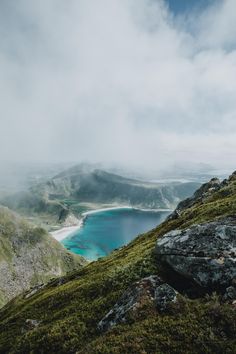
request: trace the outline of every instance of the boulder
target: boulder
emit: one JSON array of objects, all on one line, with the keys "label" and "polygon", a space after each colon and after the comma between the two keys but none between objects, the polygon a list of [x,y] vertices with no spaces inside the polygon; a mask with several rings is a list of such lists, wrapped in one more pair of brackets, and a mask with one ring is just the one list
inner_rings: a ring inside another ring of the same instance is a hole
[{"label": "boulder", "polygon": [[157,260],[167,267],[170,275],[172,271],[173,279],[177,274],[182,278],[191,282],[205,291],[221,290],[223,293],[226,288],[234,284],[236,277],[236,218],[230,217],[216,221],[193,226],[185,230],[176,230],[169,232],[157,241],[155,249],[157,256]]},{"label": "boulder", "polygon": [[231,303],[234,303],[236,299],[236,288],[233,286],[231,286],[227,288],[223,297],[223,301]]},{"label": "boulder", "polygon": [[118,324],[127,322],[128,315],[138,313],[145,304],[152,302],[155,307],[161,312],[165,311],[168,307],[171,302],[176,302],[177,298],[177,292],[169,285],[164,283],[161,278],[155,275],[151,275],[151,276],[144,278],[130,286],[124,293],[114,306],[105,316],[98,324],[98,329],[101,331],[106,331],[110,329]]},{"label": "boulder", "polygon": [[160,312],[164,312],[169,306],[170,303],[175,303],[177,300],[177,294],[178,294],[176,290],[168,284],[166,283],[164,283],[156,288],[155,293],[155,297],[154,297],[157,308]]},{"label": "boulder", "polygon": [[33,329],[39,326],[41,322],[41,321],[33,319],[26,319],[26,325],[27,329]]}]

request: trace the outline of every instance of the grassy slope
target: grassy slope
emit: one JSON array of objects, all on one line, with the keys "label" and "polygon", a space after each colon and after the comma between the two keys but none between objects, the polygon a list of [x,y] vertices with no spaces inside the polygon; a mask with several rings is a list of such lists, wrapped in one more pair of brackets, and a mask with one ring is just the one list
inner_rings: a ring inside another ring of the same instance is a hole
[{"label": "grassy slope", "polygon": [[[64,284],[59,286],[56,280],[27,300],[22,296],[15,299],[2,309],[0,313],[0,352],[21,353],[81,353],[212,353],[234,353],[236,349],[236,313],[234,308],[227,305],[220,305],[217,297],[213,296],[199,300],[188,300],[184,297],[176,309],[174,306],[170,313],[163,315],[157,314],[153,308],[148,306],[141,313],[139,318],[125,325],[120,325],[104,335],[100,335],[96,329],[97,322],[107,313],[130,283],[147,275],[160,273],[164,276],[163,271],[157,267],[153,251],[156,239],[168,231],[177,228],[183,228],[198,222],[209,221],[225,215],[236,215],[236,182],[231,181],[230,185],[212,196],[202,204],[198,204],[184,212],[179,219],[165,222],[156,229],[140,236],[127,246],[96,262],[92,263],[80,271],[64,278]],[[27,329],[25,321],[29,318],[43,321],[38,327],[32,330]],[[14,344],[10,339],[15,337]]]},{"label": "grassy slope", "polygon": [[[57,275],[62,275],[80,267],[80,264],[83,264],[83,259],[74,255],[66,250],[44,230],[40,228],[30,224],[16,214],[6,208],[0,207],[0,270],[5,274],[0,274],[0,306],[6,303],[9,298],[31,286],[46,282]],[[3,282],[7,276],[6,283]]]}]

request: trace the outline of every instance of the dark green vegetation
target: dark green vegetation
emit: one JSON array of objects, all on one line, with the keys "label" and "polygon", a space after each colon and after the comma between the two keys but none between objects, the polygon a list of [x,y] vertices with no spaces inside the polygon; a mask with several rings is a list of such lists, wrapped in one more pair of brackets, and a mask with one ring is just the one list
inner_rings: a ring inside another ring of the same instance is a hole
[{"label": "dark green vegetation", "polygon": [[195,189],[200,185],[196,182],[159,184],[140,181],[123,177],[100,170],[90,168],[79,165],[59,174],[45,182],[33,186],[27,191],[18,193],[4,198],[2,203],[12,209],[22,213],[27,216],[35,216],[39,217],[45,228],[49,224],[64,223],[70,215],[74,215],[78,216],[84,211],[90,208],[94,209],[106,205],[130,205],[135,207],[148,208],[175,208],[179,201],[191,195]]},{"label": "dark green vegetation", "polygon": [[12,298],[21,292],[31,287],[47,281],[54,277],[63,275],[75,269],[79,269],[85,262],[82,258],[71,253],[64,249],[60,243],[55,240],[43,229],[30,224],[16,214],[4,207],[0,207],[0,307]]},{"label": "dark green vegetation", "polygon": [[[232,176],[225,185],[218,190],[210,192],[191,206],[181,211],[179,217],[166,221],[155,229],[138,237],[127,246],[115,251],[109,256],[92,263],[81,270],[58,280],[53,281],[43,289],[26,299],[24,295],[19,296],[6,305],[0,312],[0,353],[102,353],[179,353],[228,353],[232,354],[236,352],[236,311],[232,304],[222,304],[221,295],[210,294],[202,298],[194,299],[187,298],[183,293],[178,303],[172,305],[167,313],[158,313],[152,305],[147,303],[141,308],[136,317],[131,316],[127,323],[115,327],[105,334],[98,333],[97,324],[112,307],[124,291],[131,283],[151,274],[159,274],[164,280],[167,275],[165,268],[158,266],[158,261],[153,251],[156,239],[162,237],[166,232],[179,228],[185,228],[196,223],[215,220],[227,215],[236,216],[236,177]],[[37,320],[37,325],[29,326],[27,319]],[[167,279],[174,287],[175,279]]]}]

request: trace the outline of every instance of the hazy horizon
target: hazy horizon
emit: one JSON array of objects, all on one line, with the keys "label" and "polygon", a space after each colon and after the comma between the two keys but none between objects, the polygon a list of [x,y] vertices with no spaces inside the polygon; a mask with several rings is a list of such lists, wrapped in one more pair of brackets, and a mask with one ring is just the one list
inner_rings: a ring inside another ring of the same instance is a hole
[{"label": "hazy horizon", "polygon": [[47,163],[67,163],[75,164],[83,161],[150,171],[154,169],[164,171],[176,166],[207,164],[213,168],[235,170],[236,125],[236,5],[234,0],[183,1],[165,0],[73,0],[69,2],[62,0],[43,0],[39,2],[27,0],[2,0],[0,6],[0,52],[1,98],[0,161]]}]

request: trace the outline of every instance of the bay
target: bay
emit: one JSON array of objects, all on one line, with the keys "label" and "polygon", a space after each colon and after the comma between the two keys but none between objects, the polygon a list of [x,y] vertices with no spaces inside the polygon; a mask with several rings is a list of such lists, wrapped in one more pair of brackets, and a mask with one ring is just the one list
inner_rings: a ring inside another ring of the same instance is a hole
[{"label": "bay", "polygon": [[87,216],[82,227],[62,241],[63,245],[70,251],[83,256],[89,260],[92,261],[107,255],[112,251],[128,243],[138,235],[148,231],[152,229],[158,225],[169,215],[170,211],[148,211],[126,208],[120,208],[122,209],[105,210],[94,213]]}]

